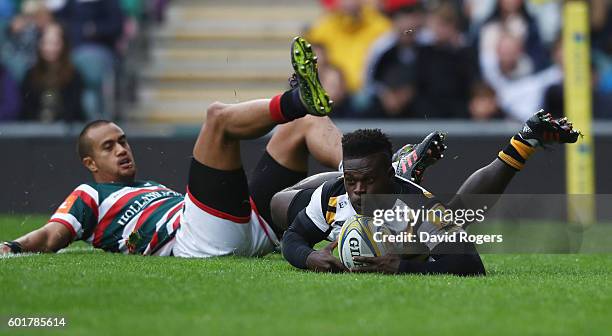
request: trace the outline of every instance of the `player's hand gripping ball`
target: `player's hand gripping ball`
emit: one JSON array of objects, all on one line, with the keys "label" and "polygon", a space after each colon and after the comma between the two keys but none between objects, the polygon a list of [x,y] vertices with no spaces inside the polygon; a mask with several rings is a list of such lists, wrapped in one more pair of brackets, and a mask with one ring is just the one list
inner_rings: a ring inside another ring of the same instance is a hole
[{"label": "player's hand gripping ball", "polygon": [[381,245],[374,240],[373,236],[375,228],[372,224],[372,219],[362,215],[354,215],[347,220],[342,227],[338,240],[339,256],[342,263],[349,269],[363,266],[359,263],[354,261],[352,257],[359,256],[373,257],[384,255],[384,251]]}]

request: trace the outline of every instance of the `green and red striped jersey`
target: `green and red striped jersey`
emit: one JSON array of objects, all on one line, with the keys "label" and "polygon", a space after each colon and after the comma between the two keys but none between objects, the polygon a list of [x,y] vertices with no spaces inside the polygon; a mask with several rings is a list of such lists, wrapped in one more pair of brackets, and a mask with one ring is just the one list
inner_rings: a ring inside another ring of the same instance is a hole
[{"label": "green and red striped jersey", "polygon": [[167,245],[173,238],[176,231],[179,227],[184,205],[184,196],[158,183],[151,181],[136,181],[130,184],[118,183],[93,183],[81,184],[70,194],[53,215],[49,221],[61,223],[70,230],[75,240],[83,240],[105,251],[135,254],[149,254],[169,255],[171,250]]}]

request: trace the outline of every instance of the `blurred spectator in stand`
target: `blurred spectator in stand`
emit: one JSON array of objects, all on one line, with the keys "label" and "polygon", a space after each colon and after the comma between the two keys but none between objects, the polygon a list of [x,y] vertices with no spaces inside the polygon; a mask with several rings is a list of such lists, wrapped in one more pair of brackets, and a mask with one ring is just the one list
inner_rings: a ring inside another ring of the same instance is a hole
[{"label": "blurred spectator in stand", "polygon": [[478,39],[482,26],[494,10],[496,5],[497,0],[463,0],[463,12],[467,18],[469,22],[469,27],[467,35],[470,44],[473,44],[478,41]]},{"label": "blurred spectator in stand", "polygon": [[42,0],[45,2],[47,9],[53,13],[55,13],[62,9],[64,7],[68,0]]},{"label": "blurred spectator in stand", "polygon": [[120,7],[123,12],[124,17],[131,18],[140,21],[140,20],[144,13],[144,5],[143,0],[120,0]]},{"label": "blurred spectator in stand", "polygon": [[415,69],[414,65],[408,65],[396,64],[395,66],[386,68],[379,76],[380,84],[377,89],[377,93],[371,107],[364,116],[378,118],[405,118],[414,117],[413,107],[412,105],[416,94],[415,83]]},{"label": "blurred spectator in stand", "polygon": [[307,39],[313,43],[320,44],[324,46],[328,53],[331,63],[337,65],[345,78],[349,92],[353,93],[360,89],[362,85],[366,58],[367,53],[373,42],[384,33],[390,29],[390,21],[375,8],[368,5],[366,0],[338,0],[336,8],[317,21],[306,34]]},{"label": "blurred spectator in stand", "polygon": [[502,76],[508,80],[513,80],[522,78],[531,75],[534,71],[534,65],[524,51],[524,45],[521,38],[513,35],[509,32],[503,32],[498,40],[495,54],[487,54],[481,55],[480,63],[483,76],[489,79],[494,83],[492,79],[496,76]]},{"label": "blurred spectator in stand", "polygon": [[88,119],[113,118],[113,108],[109,105],[114,101],[115,69],[120,61],[116,54],[116,45],[123,31],[123,14],[118,0],[67,0],[65,4],[56,14],[58,18],[66,27],[70,37],[70,41],[73,46],[72,58],[75,65],[82,75],[85,84],[84,99],[84,105]]},{"label": "blurred spectator in stand", "polygon": [[56,14],[58,18],[67,28],[71,43],[73,43],[75,49],[84,45],[92,44],[98,46],[104,47],[110,51],[114,51],[115,45],[122,32],[123,14],[118,0],[67,0],[63,7]]},{"label": "blurred spectator in stand", "polygon": [[45,27],[40,40],[38,50],[38,58],[34,66],[27,72],[21,87],[22,101],[22,108],[21,119],[26,120],[46,122],[65,121],[65,122],[82,121],[86,119],[83,113],[81,102],[82,86],[82,81],[78,71],[70,60],[70,51],[66,35],[60,25],[53,24]]},{"label": "blurred spectator in stand", "polygon": [[6,30],[4,42],[0,47],[2,62],[6,68],[17,81],[21,82],[26,72],[34,63],[36,59],[36,53],[38,40],[41,30],[45,28],[48,24],[52,22],[52,16],[41,0],[26,0],[21,2],[21,10],[19,14],[12,18]]},{"label": "blurred spectator in stand", "polygon": [[470,95],[470,89],[478,76],[478,69],[474,55],[466,45],[459,28],[459,18],[452,5],[443,2],[430,15],[428,19],[428,25],[434,39],[431,44],[418,47],[416,65],[417,69],[416,86],[417,93],[415,103],[415,109],[417,117],[424,118],[469,118],[468,106]]},{"label": "blurred spectator in stand", "polygon": [[143,0],[121,0],[120,4],[124,15],[123,29],[122,30],[123,32],[117,44],[118,52],[123,55],[127,53],[131,42],[135,39],[139,32],[144,12]]},{"label": "blurred spectator in stand", "polygon": [[[612,95],[612,2],[605,0],[591,0],[591,39],[593,48],[592,53],[593,61],[598,74],[598,78],[597,88],[603,94]],[[612,107],[607,108],[612,110]]]},{"label": "blurred spectator in stand", "polygon": [[466,1],[468,0],[439,0],[433,1],[421,0],[421,2],[425,4],[426,11],[433,11],[437,7],[441,5],[445,5],[451,7],[457,15],[458,24],[457,25],[457,29],[460,31],[467,43],[467,36],[464,36],[469,33],[470,22],[470,18],[468,15]]},{"label": "blurred spectator in stand", "polygon": [[165,21],[165,17],[167,8],[171,0],[151,0],[147,2],[147,11],[156,22],[161,23]]},{"label": "blurred spectator in stand", "polygon": [[[385,0],[383,10],[391,18],[392,28],[388,33],[384,34],[375,41],[370,48],[366,70],[366,87],[372,84],[374,73],[387,62],[395,62],[403,64],[413,64],[416,58],[415,47],[424,22],[425,15],[424,10],[420,0]],[[381,62],[383,58],[387,59]]]},{"label": "blurred spectator in stand", "polygon": [[504,118],[504,114],[498,104],[496,94],[494,90],[484,82],[477,82],[472,88],[472,94],[469,105],[469,110],[471,119],[477,121],[485,121],[495,119],[500,119]]},{"label": "blurred spectator in stand", "polygon": [[[608,94],[597,87],[599,77],[593,63],[591,74],[592,109],[594,118],[603,119],[608,119],[612,118],[612,95]],[[543,107],[546,111],[551,113],[554,117],[560,117],[564,115],[564,91],[563,78],[559,78],[555,83],[553,83],[546,89],[543,100]],[[555,44],[553,51],[553,59],[557,68],[562,69],[563,65],[563,49],[562,40],[560,37]]]},{"label": "blurred spectator in stand", "polygon": [[420,30],[424,20],[423,8],[418,0],[387,0],[384,4],[384,10],[390,17],[394,28],[388,33],[380,37],[373,45],[371,49],[365,74],[366,81],[363,90],[357,99],[358,111],[358,116],[377,117],[409,117],[414,114],[411,107],[415,96],[415,89],[414,84],[415,80],[416,44]]},{"label": "blurred spectator in stand", "polygon": [[[538,31],[539,35],[545,46],[552,45],[556,36],[558,35],[561,23],[561,10],[563,1],[537,1],[529,0],[525,2],[526,10],[533,18]],[[495,10],[499,0],[454,0],[462,3],[463,11],[469,22],[469,36],[470,44],[478,40],[478,36],[483,25]]]},{"label": "blurred spectator in stand", "polygon": [[[545,111],[551,113],[555,118],[562,117],[564,114],[563,99],[564,101],[563,84],[563,79],[562,76],[559,80],[552,84],[546,89],[543,100],[543,107]],[[556,42],[552,51],[552,57],[554,62],[562,72],[563,68],[563,61],[562,38],[560,35]]]},{"label": "blurred spectator in stand", "polygon": [[19,89],[17,84],[8,71],[0,64],[0,122],[14,120],[18,117],[20,106],[20,98]]},{"label": "blurred spectator in stand", "polygon": [[492,14],[485,22],[484,26],[481,28],[479,38],[479,50],[480,56],[487,55],[494,55],[500,39],[504,32],[508,32],[524,41],[526,51],[534,65],[536,70],[540,70],[546,67],[549,63],[547,56],[546,50],[542,43],[537,25],[534,19],[528,14],[524,0],[499,0]]},{"label": "blurred spectator in stand", "polygon": [[531,63],[524,55],[523,50],[524,46],[522,39],[509,32],[503,32],[498,41],[495,57],[485,54],[481,60],[483,79],[496,91],[499,103],[503,111],[507,113],[507,117],[520,121],[527,119],[542,107],[542,98],[547,87],[562,80],[562,72],[559,66],[553,65],[532,75]]},{"label": "blurred spectator in stand", "polygon": [[148,19],[144,0],[120,0],[121,8],[124,14],[123,32],[117,44],[116,49],[122,60],[118,65],[118,72],[116,80],[115,91],[117,94],[116,98],[123,102],[135,103],[137,99],[137,95],[138,77],[140,65],[143,59],[138,56],[143,56],[142,52],[147,49],[146,41],[143,34],[149,27],[146,19]]},{"label": "blurred spectator in stand", "polygon": [[333,101],[333,113],[331,116],[334,118],[339,118],[352,117],[351,104],[351,97],[346,88],[346,82],[340,70],[334,65],[330,63],[327,54],[327,52],[323,46],[315,44],[314,43],[313,48],[317,56],[317,62],[319,78],[323,86]]},{"label": "blurred spectator in stand", "polygon": [[591,27],[592,47],[598,50],[600,50],[612,56],[612,3],[608,0],[591,0]]},{"label": "blurred spectator in stand", "polygon": [[0,43],[2,43],[4,38],[5,30],[7,26],[10,21],[17,13],[20,6],[20,0],[4,0],[0,2]]}]

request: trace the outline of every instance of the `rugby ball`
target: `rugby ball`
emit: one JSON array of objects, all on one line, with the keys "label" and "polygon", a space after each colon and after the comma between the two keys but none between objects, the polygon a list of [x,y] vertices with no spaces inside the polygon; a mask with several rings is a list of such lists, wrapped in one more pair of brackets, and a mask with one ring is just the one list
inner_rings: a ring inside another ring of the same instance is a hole
[{"label": "rugby ball", "polygon": [[339,257],[342,263],[349,269],[362,266],[361,263],[355,262],[353,259],[354,256],[362,256],[371,257],[383,255],[381,247],[373,238],[373,227],[371,218],[360,215],[354,215],[347,220],[342,226],[338,240],[338,247]]}]

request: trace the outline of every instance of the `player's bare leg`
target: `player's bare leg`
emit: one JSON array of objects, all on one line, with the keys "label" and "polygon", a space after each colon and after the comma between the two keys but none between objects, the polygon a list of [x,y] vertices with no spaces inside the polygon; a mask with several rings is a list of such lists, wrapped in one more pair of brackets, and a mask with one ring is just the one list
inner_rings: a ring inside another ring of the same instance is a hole
[{"label": "player's bare leg", "polygon": [[207,166],[221,170],[234,170],[241,167],[239,143],[241,139],[247,139],[256,138],[266,134],[276,125],[269,112],[270,99],[263,99],[237,104],[231,104],[213,103],[208,107],[205,122],[196,141],[193,151],[194,159]]},{"label": "player's bare leg", "polygon": [[[466,204],[469,198],[460,195],[488,194],[495,195],[501,195],[517,172],[521,170],[529,157],[535,152],[537,148],[556,143],[576,143],[580,132],[573,129],[572,123],[568,122],[567,118],[553,119],[551,115],[540,111],[527,121],[521,131],[511,139],[510,143],[498,156],[493,162],[473,173],[461,186],[457,192],[457,196],[448,205],[452,208],[475,207],[482,207],[483,205]],[[491,196],[484,205],[493,206],[496,200]]]},{"label": "player's bare leg", "polygon": [[284,166],[295,171],[301,171],[306,172],[308,167],[308,155],[310,154],[320,163],[329,168],[336,169],[340,163],[342,156],[341,142],[342,134],[328,117],[322,117],[307,116],[305,117],[283,125],[279,126],[268,143],[266,149],[271,156],[279,163]]}]

